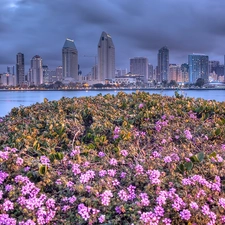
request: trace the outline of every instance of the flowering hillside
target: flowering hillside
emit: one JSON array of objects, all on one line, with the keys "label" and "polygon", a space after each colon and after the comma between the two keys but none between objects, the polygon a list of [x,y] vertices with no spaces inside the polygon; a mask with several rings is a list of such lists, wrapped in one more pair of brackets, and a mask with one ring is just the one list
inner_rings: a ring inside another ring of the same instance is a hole
[{"label": "flowering hillside", "polygon": [[29,107],[14,108],[9,115],[0,120],[0,224],[17,225],[32,225],[37,224],[68,225],[103,224],[108,225],[123,224],[168,225],[173,224],[202,225],[225,224],[225,102],[207,101],[201,99],[185,98],[176,93],[176,97],[166,97],[140,92],[129,94],[119,92],[116,96],[111,95],[77,98],[63,98],[58,101],[49,101],[45,98],[43,103],[38,103]]}]

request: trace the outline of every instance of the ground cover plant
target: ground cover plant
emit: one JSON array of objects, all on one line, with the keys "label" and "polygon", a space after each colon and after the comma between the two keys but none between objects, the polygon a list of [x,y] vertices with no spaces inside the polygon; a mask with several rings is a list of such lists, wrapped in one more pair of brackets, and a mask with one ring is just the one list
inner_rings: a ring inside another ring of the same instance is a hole
[{"label": "ground cover plant", "polygon": [[225,224],[225,102],[209,101],[185,97],[176,93],[175,97],[169,97],[141,92],[129,94],[119,92],[116,96],[111,95],[77,98],[63,98],[58,101],[49,101],[45,98],[43,103],[38,103],[29,107],[14,108],[9,115],[0,120],[0,224],[16,224],[23,225],[44,224],[63,225],[76,224],[80,225],[89,224],[128,224],[165,225],[174,224],[201,225]]}]

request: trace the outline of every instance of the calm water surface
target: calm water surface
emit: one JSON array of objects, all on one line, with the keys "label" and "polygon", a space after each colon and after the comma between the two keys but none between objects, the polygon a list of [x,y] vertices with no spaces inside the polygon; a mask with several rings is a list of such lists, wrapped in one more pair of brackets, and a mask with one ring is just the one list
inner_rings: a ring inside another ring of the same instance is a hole
[{"label": "calm water surface", "polygon": [[[107,93],[116,95],[117,91],[112,90],[102,91],[97,90],[95,91],[0,91],[0,118],[6,115],[10,112],[12,108],[22,106],[28,106],[34,104],[38,102],[43,102],[44,98],[46,98],[50,101],[54,100],[58,100],[65,96],[70,98],[75,97],[84,97],[95,96],[102,92],[102,95],[109,94]],[[202,98],[208,100],[225,101],[225,90],[185,90],[181,93],[187,97]],[[147,90],[144,92],[148,92],[152,95],[154,93],[169,96],[174,96],[175,90]],[[127,90],[123,92],[130,93],[135,92],[135,90]]]}]

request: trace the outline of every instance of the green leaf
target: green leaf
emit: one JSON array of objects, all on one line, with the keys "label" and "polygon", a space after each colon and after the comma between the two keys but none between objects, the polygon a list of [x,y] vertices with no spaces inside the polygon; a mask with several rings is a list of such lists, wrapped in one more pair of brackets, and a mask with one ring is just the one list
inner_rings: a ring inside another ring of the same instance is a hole
[{"label": "green leaf", "polygon": [[217,154],[215,153],[217,152],[211,152],[213,153],[209,154],[209,158],[213,158],[211,157],[215,158]]},{"label": "green leaf", "polygon": [[189,162],[185,162],[184,166],[186,170],[190,171],[193,167],[193,163],[191,161]]},{"label": "green leaf", "polygon": [[95,145],[91,143],[86,147],[89,149],[95,149]]},{"label": "green leaf", "polygon": [[215,131],[215,135],[217,135],[217,136],[221,134],[221,129],[219,128],[218,127]]},{"label": "green leaf", "polygon": [[178,167],[179,170],[183,173],[185,169],[184,164],[181,163]]},{"label": "green leaf", "polygon": [[47,173],[47,166],[45,165],[41,165],[39,168],[39,174],[43,176],[44,175]]},{"label": "green leaf", "polygon": [[198,162],[199,162],[199,160],[196,155],[194,155],[190,157],[190,159],[193,163]]},{"label": "green leaf", "polygon": [[58,153],[55,154],[55,158],[58,160],[62,160],[64,156],[63,153],[58,152]]},{"label": "green leaf", "polygon": [[50,161],[53,162],[54,162],[55,158],[56,158],[55,155],[56,154],[50,154],[49,157]]},{"label": "green leaf", "polygon": [[204,158],[204,153],[202,152],[200,152],[196,155],[200,163],[201,162],[202,162]]}]

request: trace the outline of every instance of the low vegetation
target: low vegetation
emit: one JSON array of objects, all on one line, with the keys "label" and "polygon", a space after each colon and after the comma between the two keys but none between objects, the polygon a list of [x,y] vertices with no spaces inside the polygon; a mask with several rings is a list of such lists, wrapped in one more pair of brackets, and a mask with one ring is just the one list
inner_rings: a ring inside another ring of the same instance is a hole
[{"label": "low vegetation", "polygon": [[58,101],[49,101],[45,98],[43,103],[38,103],[29,107],[14,108],[9,115],[0,120],[0,224],[21,225],[47,224],[58,225],[82,225],[103,224],[107,225],[122,224],[168,225],[173,224],[202,225],[225,224],[225,102],[208,101],[201,99],[186,98],[178,93],[173,97],[166,97],[140,92],[129,94],[119,92],[116,96],[111,95],[77,98],[63,98]]}]

